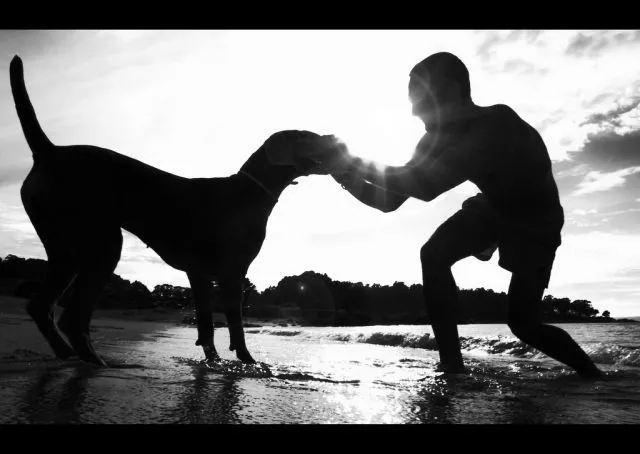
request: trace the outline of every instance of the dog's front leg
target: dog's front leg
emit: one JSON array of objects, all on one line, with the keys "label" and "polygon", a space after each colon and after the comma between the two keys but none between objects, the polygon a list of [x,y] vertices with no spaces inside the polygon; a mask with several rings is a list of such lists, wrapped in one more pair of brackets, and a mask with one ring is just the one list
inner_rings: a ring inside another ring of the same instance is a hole
[{"label": "dog's front leg", "polygon": [[219,361],[220,359],[214,345],[214,329],[212,311],[213,286],[210,280],[191,273],[187,273],[195,302],[198,337],[196,344],[202,346],[207,361]]},{"label": "dog's front leg", "polygon": [[230,350],[235,350],[237,358],[243,362],[248,363],[255,363],[246,346],[242,321],[242,285],[240,280],[232,279],[224,279],[219,282],[220,288],[220,294],[222,298],[230,336]]}]

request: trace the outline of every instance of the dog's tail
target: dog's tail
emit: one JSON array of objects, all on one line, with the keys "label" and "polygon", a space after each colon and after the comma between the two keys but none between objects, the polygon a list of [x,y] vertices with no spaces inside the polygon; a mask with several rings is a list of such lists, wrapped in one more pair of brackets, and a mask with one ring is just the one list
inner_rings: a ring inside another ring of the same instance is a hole
[{"label": "dog's tail", "polygon": [[38,162],[40,152],[50,149],[53,145],[42,129],[39,123],[32,105],[29,98],[24,80],[24,73],[22,61],[19,56],[15,55],[10,64],[10,82],[17,113],[27,142],[33,154],[34,162]]}]

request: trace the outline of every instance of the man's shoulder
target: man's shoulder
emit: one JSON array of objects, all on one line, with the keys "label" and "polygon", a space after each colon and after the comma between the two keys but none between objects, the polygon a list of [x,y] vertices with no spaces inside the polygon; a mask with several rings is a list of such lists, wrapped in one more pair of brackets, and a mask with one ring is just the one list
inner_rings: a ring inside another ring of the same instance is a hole
[{"label": "man's shoulder", "polygon": [[478,121],[474,122],[472,128],[474,132],[472,135],[479,140],[485,140],[493,143],[498,142],[502,139],[510,142],[511,138],[520,134],[525,123],[517,113],[509,106],[505,104],[495,104],[495,105],[479,107],[479,111],[477,117]]},{"label": "man's shoulder", "polygon": [[481,116],[488,121],[493,122],[513,121],[520,118],[518,114],[509,106],[505,104],[496,104],[490,106],[480,107],[482,113]]}]

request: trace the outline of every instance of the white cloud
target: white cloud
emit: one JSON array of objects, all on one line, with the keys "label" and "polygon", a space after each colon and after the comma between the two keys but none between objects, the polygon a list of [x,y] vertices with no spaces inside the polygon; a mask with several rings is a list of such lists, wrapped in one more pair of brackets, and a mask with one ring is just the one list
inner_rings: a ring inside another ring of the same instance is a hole
[{"label": "white cloud", "polygon": [[566,178],[586,175],[589,171],[590,168],[588,164],[580,164],[576,166],[564,171],[556,172],[554,176],[555,176],[556,180],[560,180]]},{"label": "white cloud", "polygon": [[619,210],[602,213],[602,215],[611,216],[615,216],[623,214],[627,214],[636,212],[640,212],[640,208],[629,208],[631,209]]},{"label": "white cloud", "polygon": [[625,271],[636,268],[640,262],[640,237],[632,234],[616,234],[600,232],[563,236],[562,243],[557,252],[548,293],[558,296],[565,296],[574,299],[586,299],[592,301],[599,310],[610,310],[614,316],[640,315],[640,307],[635,302],[638,298],[631,293],[637,292],[636,278],[626,275]]},{"label": "white cloud", "polygon": [[580,209],[573,209],[571,212],[572,215],[585,216],[589,214],[595,214],[599,211],[597,209],[593,208],[588,210]]},{"label": "white cloud", "polygon": [[12,243],[18,242],[26,240],[37,239],[37,234],[26,213],[22,207],[13,205],[0,201],[0,231],[3,235],[12,239],[5,244],[3,237],[0,241],[0,245],[7,247]]},{"label": "white cloud", "polygon": [[620,270],[636,267],[640,261],[640,237],[632,234],[616,234],[600,232],[592,232],[583,234],[565,235],[562,240],[562,244],[558,250],[556,263],[554,272],[559,282],[584,282],[590,280],[597,281],[607,279],[615,280],[619,278]]},{"label": "white cloud", "polygon": [[626,177],[640,172],[640,166],[636,166],[608,173],[604,173],[597,171],[592,171],[587,174],[582,182],[577,185],[579,188],[572,193],[573,196],[577,196],[597,192],[605,191],[625,185]]}]

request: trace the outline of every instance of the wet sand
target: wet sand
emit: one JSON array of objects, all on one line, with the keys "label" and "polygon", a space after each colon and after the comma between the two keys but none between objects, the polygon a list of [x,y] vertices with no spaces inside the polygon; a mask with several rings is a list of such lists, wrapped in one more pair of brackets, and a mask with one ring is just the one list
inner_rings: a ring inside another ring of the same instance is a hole
[{"label": "wet sand", "polygon": [[[0,424],[284,424],[431,423],[443,424],[638,424],[638,368],[635,326],[571,326],[586,344],[594,336],[601,341],[612,335],[606,343],[589,347],[607,373],[605,381],[584,381],[558,363],[534,353],[517,354],[524,347],[508,337],[500,343],[516,346],[497,354],[491,336],[502,333],[505,326],[462,326],[461,335],[474,341],[464,353],[470,374],[450,377],[436,372],[437,352],[425,346],[383,345],[399,337],[406,340],[428,338],[429,327],[401,326],[333,328],[268,327],[247,329],[247,345],[259,364],[245,367],[228,349],[229,339],[227,328],[216,329],[215,342],[223,361],[213,365],[204,363],[201,348],[195,346],[196,328],[180,324],[184,313],[149,311],[96,311],[91,333],[97,352],[113,367],[102,368],[71,360],[57,360],[24,310],[24,300],[4,296],[0,305]],[[474,353],[481,346],[485,352]]]},{"label": "wet sand", "polygon": [[[234,369],[243,369],[228,351],[222,354],[226,357],[221,376],[209,367],[201,367],[202,354],[200,347],[194,346],[196,330],[180,323],[187,312],[143,310],[96,310],[92,322],[91,334],[96,350],[113,368],[101,368],[72,359],[64,361],[56,359],[36,327],[24,310],[25,299],[2,296],[0,302],[0,424],[101,423],[214,423],[237,422],[226,410],[225,399],[234,397],[229,389]],[[216,330],[217,346],[229,341],[225,328]],[[164,339],[179,344],[179,350],[164,349],[159,345]],[[162,334],[177,329],[179,336]],[[224,315],[216,314],[216,321],[223,321]],[[260,368],[255,368],[258,374],[262,373]]]},{"label": "wet sand", "polygon": [[[216,345],[223,360],[218,365],[207,365],[200,347],[195,346],[196,328],[180,323],[190,311],[124,310],[95,310],[90,332],[96,350],[111,367],[102,368],[71,359],[62,361],[56,358],[25,310],[26,300],[3,295],[0,299],[0,424],[62,424],[217,423],[288,422],[286,410],[278,417],[274,413],[278,406],[260,406],[258,401],[267,398],[263,390],[271,387],[273,374],[265,363],[247,367],[235,359],[235,353],[228,351],[229,339],[226,327],[216,328]],[[278,324],[247,318],[246,323],[252,326],[277,326]],[[215,314],[215,322],[224,322],[224,314]]]}]

